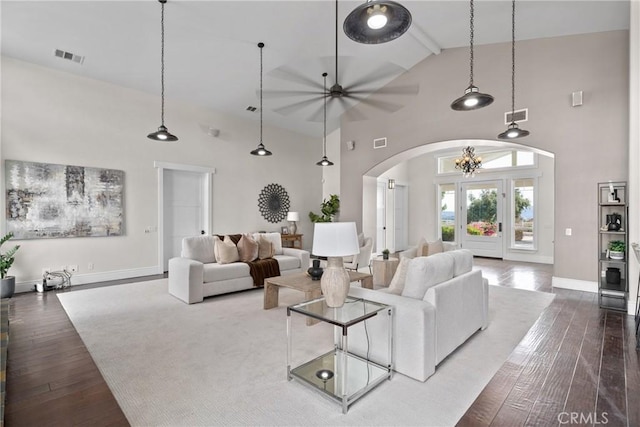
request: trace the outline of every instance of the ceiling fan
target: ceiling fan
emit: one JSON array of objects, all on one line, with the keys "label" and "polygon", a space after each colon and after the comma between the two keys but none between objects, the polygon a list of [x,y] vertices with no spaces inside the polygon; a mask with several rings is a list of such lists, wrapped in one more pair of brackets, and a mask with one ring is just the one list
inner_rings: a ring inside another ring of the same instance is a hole
[{"label": "ceiling fan", "polygon": [[[320,122],[323,116],[323,106],[321,102],[324,97],[328,97],[328,107],[330,108],[336,104],[340,105],[340,114],[344,113],[346,119],[350,121],[362,120],[368,118],[360,111],[351,107],[358,103],[380,110],[388,112],[398,111],[403,105],[379,99],[379,95],[416,95],[419,91],[419,84],[400,86],[386,86],[379,89],[367,89],[372,83],[398,75],[406,70],[400,66],[392,63],[387,63],[350,83],[343,85],[339,82],[338,29],[338,0],[335,1],[335,55],[333,59],[335,82],[328,90],[322,84],[296,71],[288,66],[281,66],[271,71],[268,75],[280,79],[294,82],[310,87],[310,90],[275,90],[263,91],[264,97],[283,97],[304,96],[308,98],[273,110],[279,114],[287,115],[317,103],[320,107],[306,120]],[[349,58],[341,58],[348,61]]]}]

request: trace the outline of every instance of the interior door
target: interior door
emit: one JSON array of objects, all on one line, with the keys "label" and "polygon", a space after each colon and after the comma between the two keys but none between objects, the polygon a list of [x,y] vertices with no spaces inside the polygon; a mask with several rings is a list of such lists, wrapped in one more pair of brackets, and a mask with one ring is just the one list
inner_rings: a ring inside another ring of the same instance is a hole
[{"label": "interior door", "polygon": [[468,182],[461,185],[461,195],[460,200],[461,220],[460,225],[461,247],[472,251],[474,255],[496,258],[503,258],[503,208],[504,194],[502,188],[502,181],[484,181],[482,182]]},{"label": "interior door", "polygon": [[204,202],[205,180],[207,175],[203,173],[169,169],[165,169],[163,179],[163,193],[164,206],[163,210],[164,224],[163,234],[164,238],[164,271],[168,271],[168,259],[180,256],[182,237],[193,236],[205,233],[205,209]]}]

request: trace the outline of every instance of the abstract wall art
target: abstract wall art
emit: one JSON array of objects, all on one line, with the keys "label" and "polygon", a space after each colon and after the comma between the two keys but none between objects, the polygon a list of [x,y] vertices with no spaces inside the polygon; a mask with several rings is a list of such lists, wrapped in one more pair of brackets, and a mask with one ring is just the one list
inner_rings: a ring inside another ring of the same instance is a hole
[{"label": "abstract wall art", "polygon": [[13,232],[16,239],[30,239],[72,237],[100,237],[124,235],[124,171],[99,168],[5,160],[6,215],[7,232]]}]

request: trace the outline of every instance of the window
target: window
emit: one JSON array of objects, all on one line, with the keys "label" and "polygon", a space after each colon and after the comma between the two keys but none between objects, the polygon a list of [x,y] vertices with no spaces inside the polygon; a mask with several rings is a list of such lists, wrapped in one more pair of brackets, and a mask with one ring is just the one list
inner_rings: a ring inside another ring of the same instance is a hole
[{"label": "window", "polygon": [[442,184],[439,186],[440,194],[440,212],[441,234],[442,241],[455,242],[456,199],[456,184]]},{"label": "window", "polygon": [[[490,152],[486,152],[476,149],[476,154],[482,158],[482,169],[488,170],[492,169],[515,168],[535,165],[535,156],[534,152],[513,150],[503,150]],[[460,155],[450,155],[446,156],[438,157],[438,173],[443,174],[456,172],[455,165],[455,159],[460,157]]]},{"label": "window", "polygon": [[512,230],[512,247],[518,249],[535,249],[536,244],[535,239],[535,220],[534,211],[535,178],[512,179],[513,196],[512,199],[513,225]]}]

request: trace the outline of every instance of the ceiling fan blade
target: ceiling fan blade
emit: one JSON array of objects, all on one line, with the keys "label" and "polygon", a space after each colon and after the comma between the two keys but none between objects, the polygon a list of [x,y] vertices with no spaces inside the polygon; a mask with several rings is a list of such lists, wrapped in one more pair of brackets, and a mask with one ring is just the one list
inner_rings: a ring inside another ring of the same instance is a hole
[{"label": "ceiling fan blade", "polygon": [[301,74],[298,72],[286,66],[282,66],[269,71],[267,74],[272,77],[291,82],[295,82],[314,88],[321,90],[323,89],[323,85],[314,80]]},{"label": "ceiling fan blade", "polygon": [[324,106],[322,103],[319,108],[310,115],[307,119],[307,121],[316,122],[323,122],[323,118]]},{"label": "ceiling fan blade", "polygon": [[[266,98],[279,98],[300,96],[322,95],[322,92],[317,91],[295,90],[263,90],[263,96]],[[256,93],[259,98],[260,92],[261,91],[257,90]]]},{"label": "ceiling fan blade", "polygon": [[341,98],[337,98],[340,104],[344,110],[343,116],[346,120],[350,122],[366,120],[368,117],[365,115],[358,109],[353,106],[349,106],[345,99]]},{"label": "ceiling fan blade", "polygon": [[351,91],[361,86],[365,86],[370,83],[383,79],[398,75],[406,71],[402,66],[388,62],[383,64],[380,68],[374,70],[369,73],[364,75],[355,81],[349,84],[348,87]]},{"label": "ceiling fan blade", "polygon": [[313,104],[322,99],[322,96],[317,96],[315,97],[285,106],[273,109],[273,111],[283,115],[288,115]]},{"label": "ceiling fan blade", "polygon": [[372,97],[364,98],[353,96],[348,96],[351,98],[356,99],[362,104],[378,109],[388,112],[395,112],[403,108],[403,105],[375,99],[370,98]]},{"label": "ceiling fan blade", "polygon": [[349,90],[348,93],[349,95],[354,94],[354,95],[371,93],[374,95],[382,94],[387,95],[418,95],[420,88],[420,84],[411,84],[413,85],[391,86],[386,86],[376,90],[372,93],[371,91],[363,90]]}]

